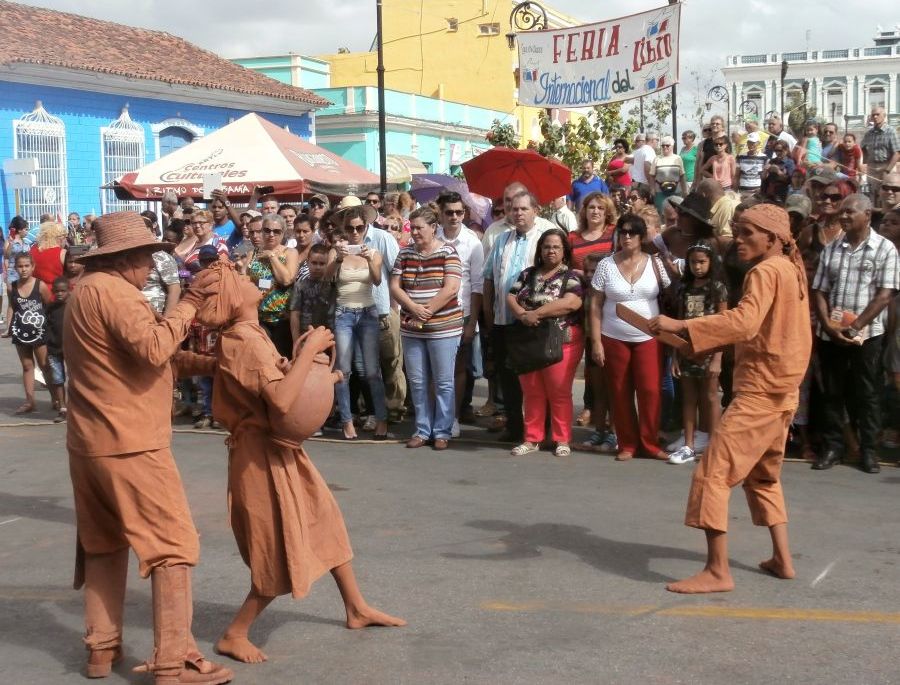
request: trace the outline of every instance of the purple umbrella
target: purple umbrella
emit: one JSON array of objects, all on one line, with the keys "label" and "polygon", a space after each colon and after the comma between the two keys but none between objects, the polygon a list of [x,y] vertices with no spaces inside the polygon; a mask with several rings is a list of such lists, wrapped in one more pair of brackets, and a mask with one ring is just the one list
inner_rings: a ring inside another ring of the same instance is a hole
[{"label": "purple umbrella", "polygon": [[470,192],[466,181],[444,174],[416,174],[412,176],[410,195],[419,203],[423,204],[433,201],[444,191],[450,191],[459,193],[464,204],[469,207],[472,217],[478,220],[482,225],[486,226],[485,221],[489,223],[491,204],[491,200],[475,193]]}]

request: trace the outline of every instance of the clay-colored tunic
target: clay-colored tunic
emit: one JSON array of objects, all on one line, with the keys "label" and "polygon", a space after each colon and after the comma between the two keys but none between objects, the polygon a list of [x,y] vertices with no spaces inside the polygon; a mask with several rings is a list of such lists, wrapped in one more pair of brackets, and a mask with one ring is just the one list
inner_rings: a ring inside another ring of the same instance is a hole
[{"label": "clay-colored tunic", "polygon": [[132,546],[139,559],[141,573],[145,578],[153,567],[180,564],[196,565],[200,548],[179,475],[170,451],[173,377],[171,362],[196,310],[192,304],[180,303],[171,316],[159,323],[142,293],[119,276],[98,271],[85,274],[68,300],[64,323],[63,345],[69,376],[67,443],[74,494],[79,543],[87,554],[105,554]]},{"label": "clay-colored tunic", "polygon": [[250,567],[252,587],[257,594],[270,597],[289,593],[298,598],[306,595],[313,582],[326,572],[351,560],[352,552],[341,512],[329,488],[303,449],[272,438],[263,391],[268,384],[284,377],[277,365],[279,354],[261,327],[257,323],[242,322],[222,331],[218,342],[217,357],[218,364],[213,393],[213,413],[231,432],[229,443],[228,496],[232,529],[243,560]]},{"label": "clay-colored tunic", "polygon": [[685,521],[688,526],[727,532],[729,490],[742,481],[754,524],[769,526],[787,522],[780,476],[787,433],[799,399],[799,387],[808,366],[812,342],[806,301],[802,299],[796,268],[786,257],[772,257],[761,262],[750,270],[745,279],[743,296],[737,307],[722,313],[690,320],[687,327],[693,348],[699,353],[735,344],[734,399],[727,409],[711,440],[706,457],[701,460],[694,472]]}]

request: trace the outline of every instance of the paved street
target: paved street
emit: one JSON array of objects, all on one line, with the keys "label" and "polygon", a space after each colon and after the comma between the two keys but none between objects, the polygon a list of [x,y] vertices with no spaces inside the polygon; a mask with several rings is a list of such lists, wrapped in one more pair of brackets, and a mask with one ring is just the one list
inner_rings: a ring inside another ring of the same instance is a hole
[{"label": "paved street", "polygon": [[[279,598],[262,617],[253,636],[271,657],[264,666],[235,665],[238,683],[789,683],[874,685],[898,682],[900,647],[900,470],[888,465],[875,477],[844,466],[820,474],[797,462],[785,466],[797,580],[780,582],[757,571],[756,563],[767,556],[768,534],[752,526],[740,491],[733,496],[731,556],[737,589],[728,595],[689,597],[667,594],[662,583],[696,572],[703,559],[703,535],[681,524],[691,469],[643,460],[617,464],[609,457],[579,453],[559,461],[546,452],[514,460],[505,450],[479,442],[455,443],[450,451],[406,450],[399,446],[314,441],[308,450],[335,492],[349,525],[361,585],[371,603],[409,619],[409,627],[352,632],[342,627],[339,597],[330,578],[323,578],[304,601]],[[75,532],[62,425],[25,426],[9,415],[21,400],[19,367],[8,341],[1,341],[0,360],[0,684],[83,683],[80,596],[71,589]],[[202,558],[195,574],[195,633],[207,653],[247,591],[248,573],[237,553],[226,519],[223,434],[177,433],[174,446],[202,541]],[[149,582],[139,579],[133,562],[126,612],[126,661],[106,683],[151,682],[129,669],[152,651]],[[38,394],[43,411],[27,422],[50,419],[46,392]],[[482,431],[468,428],[464,436],[485,438]]]}]

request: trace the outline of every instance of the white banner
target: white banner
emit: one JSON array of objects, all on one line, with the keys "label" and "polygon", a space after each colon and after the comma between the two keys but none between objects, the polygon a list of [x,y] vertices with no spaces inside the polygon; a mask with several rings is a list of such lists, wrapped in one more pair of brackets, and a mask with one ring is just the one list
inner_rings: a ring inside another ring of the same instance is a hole
[{"label": "white banner", "polygon": [[679,3],[658,9],[604,22],[555,30],[524,32],[517,34],[520,77],[518,102],[523,105],[547,108],[576,108],[610,103],[651,94],[678,82],[680,7]]}]

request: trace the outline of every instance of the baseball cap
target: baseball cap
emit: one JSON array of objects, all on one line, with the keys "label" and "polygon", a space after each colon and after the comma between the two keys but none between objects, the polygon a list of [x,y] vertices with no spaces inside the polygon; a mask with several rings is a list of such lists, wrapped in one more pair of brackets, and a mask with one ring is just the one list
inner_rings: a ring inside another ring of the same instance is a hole
[{"label": "baseball cap", "polygon": [[828,185],[838,180],[836,173],[828,167],[822,166],[814,168],[808,178],[808,182],[814,182]]},{"label": "baseball cap", "polygon": [[785,210],[789,213],[797,213],[805,219],[809,217],[812,207],[810,198],[803,194],[794,194],[788,196],[785,202]]},{"label": "baseball cap", "polygon": [[258,218],[262,216],[262,215],[258,210],[248,209],[241,212],[240,216],[248,215],[252,218]]},{"label": "baseball cap", "polygon": [[329,200],[326,195],[319,193],[313,195],[308,199],[308,203],[314,200],[323,203],[326,209],[330,209],[330,204]]},{"label": "baseball cap", "polygon": [[750,133],[747,136],[747,143],[751,142],[758,143],[760,142],[760,136],[758,132],[755,131]]}]

